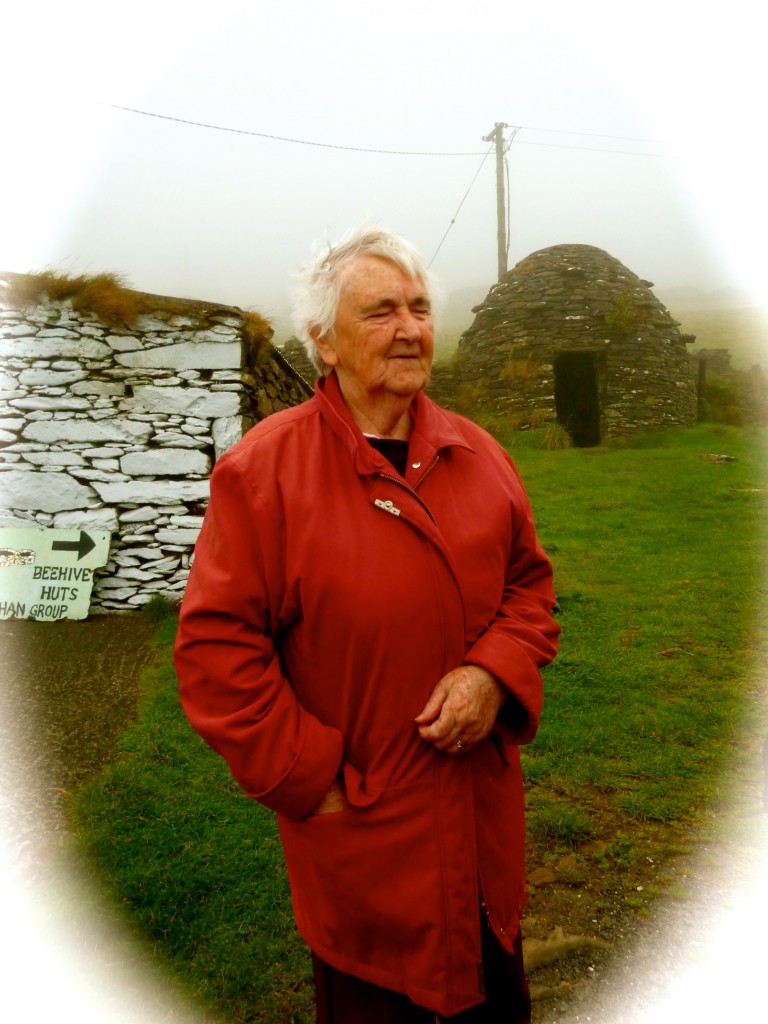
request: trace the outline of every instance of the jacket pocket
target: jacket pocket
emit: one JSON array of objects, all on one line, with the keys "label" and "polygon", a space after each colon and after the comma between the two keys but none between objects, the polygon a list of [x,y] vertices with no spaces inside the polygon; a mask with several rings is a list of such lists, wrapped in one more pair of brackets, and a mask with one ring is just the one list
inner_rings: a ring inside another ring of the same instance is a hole
[{"label": "jacket pocket", "polygon": [[434,783],[430,781],[383,792],[375,802],[365,807],[349,806],[335,813],[312,816],[295,823],[279,818],[297,925],[308,944],[322,956],[332,951],[351,963],[376,963],[377,969],[397,977],[411,972],[417,959],[438,946],[444,929],[440,856]]}]

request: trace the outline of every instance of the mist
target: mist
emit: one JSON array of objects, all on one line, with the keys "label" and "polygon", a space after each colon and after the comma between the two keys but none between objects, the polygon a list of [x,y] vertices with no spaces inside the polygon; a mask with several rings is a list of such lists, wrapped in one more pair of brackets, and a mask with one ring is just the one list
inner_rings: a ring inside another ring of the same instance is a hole
[{"label": "mist", "polygon": [[496,177],[492,147],[483,140],[498,121],[507,124],[509,266],[547,245],[576,242],[602,247],[660,290],[729,291],[732,303],[761,304],[765,293],[760,273],[763,161],[752,115],[757,103],[757,35],[713,13],[689,17],[654,0],[623,21],[608,4],[588,3],[576,12],[560,1],[524,14],[494,0],[459,8],[395,0],[384,8],[336,0],[320,5],[294,0],[274,9],[226,0],[216,5],[136,2],[129,20],[86,1],[45,13],[15,11],[3,84],[11,156],[0,171],[6,204],[0,270],[23,272],[51,267],[70,273],[118,272],[137,289],[255,308],[273,320],[278,338],[290,333],[289,308],[293,276],[316,244],[331,242],[362,221],[378,222],[407,236],[421,249],[449,296],[464,289],[482,296],[496,279]]}]

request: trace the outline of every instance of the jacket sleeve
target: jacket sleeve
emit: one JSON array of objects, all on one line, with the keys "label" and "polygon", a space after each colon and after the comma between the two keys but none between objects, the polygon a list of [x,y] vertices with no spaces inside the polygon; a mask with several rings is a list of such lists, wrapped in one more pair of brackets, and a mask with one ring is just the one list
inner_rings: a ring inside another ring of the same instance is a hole
[{"label": "jacket sleeve", "polygon": [[499,714],[496,729],[516,744],[531,742],[536,733],[542,708],[543,686],[540,669],[555,657],[560,628],[553,617],[555,597],[551,564],[537,537],[530,503],[516,468],[509,457],[504,455],[516,481],[517,493],[512,505],[512,535],[501,603],[486,631],[471,645],[464,658],[465,663],[479,665],[494,675],[509,691],[509,696]]},{"label": "jacket sleeve", "polygon": [[320,722],[302,707],[282,670],[274,639],[281,599],[285,586],[285,569],[281,559],[282,527],[278,515],[271,513],[238,460],[225,457],[218,462],[211,479],[211,498],[196,547],[194,560],[181,609],[174,653],[182,706],[193,728],[226,760],[235,779],[250,796],[294,821],[308,814],[327,791],[342,763],[343,741],[339,731]]}]

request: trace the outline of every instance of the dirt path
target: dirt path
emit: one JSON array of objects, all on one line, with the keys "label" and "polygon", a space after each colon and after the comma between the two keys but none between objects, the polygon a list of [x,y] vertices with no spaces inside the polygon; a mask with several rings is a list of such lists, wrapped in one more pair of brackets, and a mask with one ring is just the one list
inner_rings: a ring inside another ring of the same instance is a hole
[{"label": "dirt path", "polygon": [[62,795],[109,762],[116,752],[118,739],[135,712],[139,675],[152,657],[151,637],[153,628],[148,618],[137,615],[98,617],[86,621],[39,622],[28,620],[0,622],[0,650],[2,654],[2,687],[0,691],[0,720],[3,725],[3,792],[25,796],[23,802],[9,796],[13,819],[3,822],[13,835],[32,834],[49,841],[65,827],[62,812]]},{"label": "dirt path", "polygon": [[[9,899],[18,903],[18,913],[51,925],[42,946],[39,930],[29,935],[28,950],[14,928],[3,935],[7,948],[0,955],[0,965],[7,965],[11,946],[26,965],[33,948],[36,974],[51,931],[60,937],[68,952],[52,951],[54,965],[68,964],[59,984],[65,989],[73,977],[85,978],[89,995],[72,996],[79,1008],[95,993],[109,993],[107,1017],[99,1002],[93,1021],[206,1021],[201,1011],[183,1005],[166,978],[157,976],[145,948],[107,929],[98,902],[81,879],[69,879],[67,896],[49,870],[70,837],[63,806],[65,793],[113,759],[119,737],[135,713],[139,676],[153,657],[151,621],[140,613],[57,623],[0,621],[1,678],[0,709],[1,772],[0,835],[4,841],[2,871],[12,882]],[[752,942],[747,927],[768,920],[768,886],[756,885],[756,865],[767,849],[768,822],[760,804],[761,792],[747,799],[745,839],[735,857],[733,845],[705,848],[663,864],[674,896],[652,901],[647,918],[631,909],[657,880],[653,852],[657,834],[638,830],[634,838],[640,858],[634,873],[609,871],[598,857],[582,856],[580,876],[567,858],[545,867],[539,850],[528,859],[532,890],[526,919],[527,949],[536,999],[533,1024],[628,1024],[687,1020],[760,1019],[733,1012],[753,990],[763,968],[749,966],[764,942]],[[657,1005],[687,978],[695,978],[698,995],[707,997],[695,1017]],[[24,1020],[49,1022],[51,1012],[31,1013],[25,1002]],[[723,1006],[722,965],[728,964],[727,1004]],[[47,988],[58,1007],[62,988]],[[25,1001],[27,988],[17,994]]]},{"label": "dirt path", "polygon": [[64,806],[66,792],[107,764],[116,753],[118,738],[135,712],[140,672],[153,658],[151,621],[140,614],[96,618],[81,622],[0,621],[0,875],[0,1004],[5,1019],[35,1024],[63,1021],[81,1024],[209,1024],[211,1018],[185,1001],[172,981],[152,959],[148,947],[115,921],[115,912],[73,854]]}]

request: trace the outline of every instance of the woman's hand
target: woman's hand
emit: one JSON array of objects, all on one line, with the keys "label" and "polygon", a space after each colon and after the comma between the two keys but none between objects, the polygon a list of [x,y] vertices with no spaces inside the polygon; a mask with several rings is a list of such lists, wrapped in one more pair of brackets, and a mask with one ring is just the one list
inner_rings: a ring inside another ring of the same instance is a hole
[{"label": "woman's hand", "polygon": [[498,680],[483,668],[473,665],[462,665],[448,673],[438,682],[422,712],[415,718],[421,738],[448,754],[458,755],[469,750],[489,734],[506,697],[506,690]]},{"label": "woman's hand", "polygon": [[329,789],[310,813],[310,816],[324,814],[335,813],[346,808],[347,804],[345,793],[342,785],[339,779],[334,779]]}]

